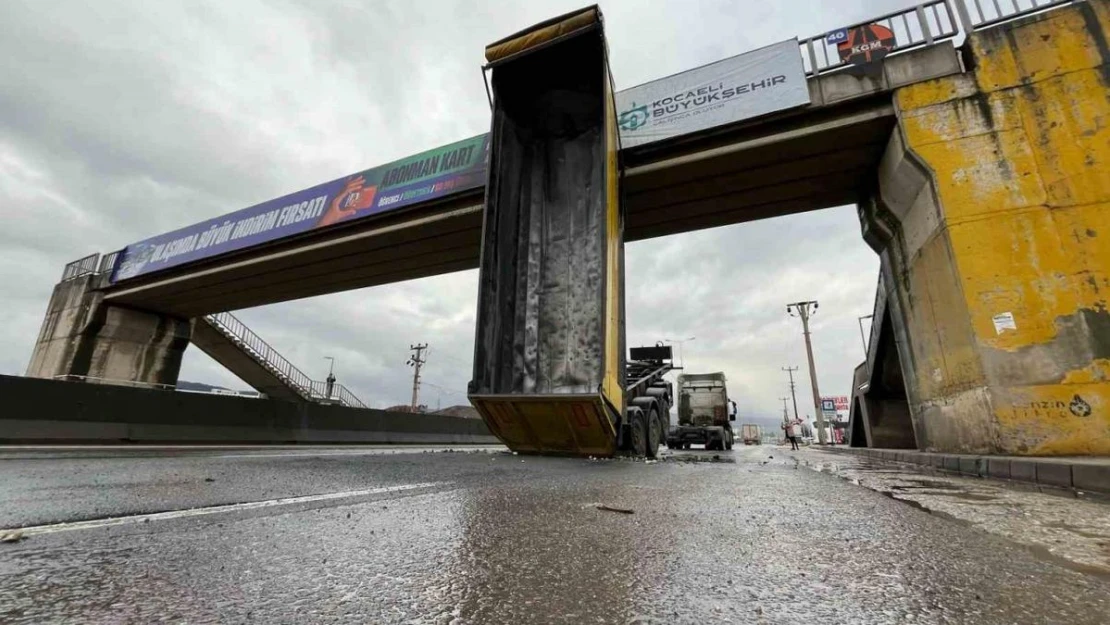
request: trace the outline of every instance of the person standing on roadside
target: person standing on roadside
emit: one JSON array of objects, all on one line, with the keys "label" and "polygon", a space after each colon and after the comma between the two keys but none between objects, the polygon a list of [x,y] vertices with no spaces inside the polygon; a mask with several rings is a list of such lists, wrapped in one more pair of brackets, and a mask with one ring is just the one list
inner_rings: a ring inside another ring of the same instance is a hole
[{"label": "person standing on roadside", "polygon": [[788,440],[790,441],[792,450],[799,450],[797,439],[800,428],[800,421],[796,419],[795,420],[789,421],[783,424],[782,427]]}]

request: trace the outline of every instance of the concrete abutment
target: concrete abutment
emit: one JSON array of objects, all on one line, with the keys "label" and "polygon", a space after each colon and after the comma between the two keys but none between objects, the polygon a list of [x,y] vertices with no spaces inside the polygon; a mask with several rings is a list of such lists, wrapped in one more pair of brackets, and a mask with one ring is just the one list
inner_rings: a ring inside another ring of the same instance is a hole
[{"label": "concrete abutment", "polygon": [[882,257],[883,280],[893,328],[888,341],[896,344],[917,446],[926,451],[1044,455],[1110,454],[1110,317],[1106,306],[1110,283],[1110,195],[1110,46],[1110,1],[1093,0],[974,33],[964,47],[965,61],[974,71],[906,86],[894,92],[898,123],[879,168],[877,189],[859,210],[865,239]]},{"label": "concrete abutment", "polygon": [[189,321],[170,316],[106,304],[97,286],[101,276],[88,275],[62,282],[55,286],[27,371],[27,377],[54,379],[58,378],[100,383],[148,385],[176,385],[183,355],[191,337]]}]

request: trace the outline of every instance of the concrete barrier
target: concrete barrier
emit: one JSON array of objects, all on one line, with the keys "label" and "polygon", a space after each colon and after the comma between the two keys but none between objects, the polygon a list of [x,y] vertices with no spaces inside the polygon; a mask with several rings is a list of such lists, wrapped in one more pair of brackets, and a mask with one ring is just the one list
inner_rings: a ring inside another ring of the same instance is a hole
[{"label": "concrete barrier", "polygon": [[1044,457],[1022,456],[991,456],[926,452],[913,450],[836,447],[822,447],[821,451],[847,453],[874,459],[914,464],[965,476],[1004,479],[1046,486],[1104,493],[1110,494],[1110,459],[1101,457]]},{"label": "concrete barrier", "polygon": [[271,400],[154,390],[0,375],[0,443],[275,443],[494,444],[498,442],[481,420],[426,414],[413,414]]}]

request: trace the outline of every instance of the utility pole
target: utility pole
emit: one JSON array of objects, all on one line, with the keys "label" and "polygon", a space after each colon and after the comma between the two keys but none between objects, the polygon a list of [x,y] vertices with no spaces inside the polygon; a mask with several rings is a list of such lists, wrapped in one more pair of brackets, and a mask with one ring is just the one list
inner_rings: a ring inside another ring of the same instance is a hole
[{"label": "utility pole", "polygon": [[409,346],[414,353],[409,359],[406,364],[414,368],[414,373],[412,394],[411,409],[413,413],[417,412],[418,402],[418,392],[420,381],[420,373],[422,365],[426,363],[424,352],[427,348],[429,344],[418,344]]},{"label": "utility pole", "polygon": [[787,423],[789,421],[789,417],[787,405],[788,397],[781,397],[779,398],[783,403],[783,411],[784,423]]},{"label": "utility pole", "polygon": [[818,307],[818,301],[803,301],[787,305],[787,312],[792,316],[799,316],[802,320],[808,360],[818,432],[818,440],[821,445],[827,444],[825,425],[816,375],[815,365],[812,350],[809,326],[809,317],[815,313]]},{"label": "utility pole", "polygon": [[790,380],[789,385],[794,408],[794,417],[796,421],[799,417],[797,405],[795,389],[795,383],[793,379],[793,372],[797,371],[799,367],[783,367],[782,370],[788,372],[789,378]]}]

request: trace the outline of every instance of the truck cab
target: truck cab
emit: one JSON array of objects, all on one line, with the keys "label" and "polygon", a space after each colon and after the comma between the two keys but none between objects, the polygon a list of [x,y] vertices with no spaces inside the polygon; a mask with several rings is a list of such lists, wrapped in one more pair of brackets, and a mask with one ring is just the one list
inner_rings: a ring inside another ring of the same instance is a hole
[{"label": "truck cab", "polygon": [[678,377],[678,425],[669,429],[666,442],[670,449],[688,449],[695,444],[704,445],[707,450],[728,450],[732,448],[734,437],[731,424],[736,418],[734,405],[728,398],[725,375],[720,372],[703,374],[683,374]]}]

